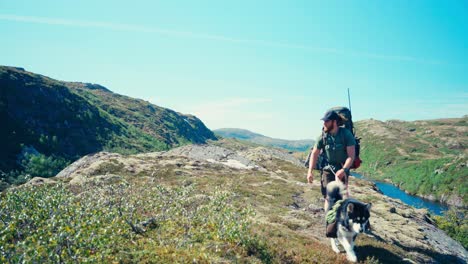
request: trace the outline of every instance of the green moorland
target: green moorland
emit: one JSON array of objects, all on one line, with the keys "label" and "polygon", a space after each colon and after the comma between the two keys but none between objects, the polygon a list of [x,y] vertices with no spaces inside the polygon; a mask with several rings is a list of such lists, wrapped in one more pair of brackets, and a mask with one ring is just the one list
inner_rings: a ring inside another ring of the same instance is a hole
[{"label": "green moorland", "polygon": [[[337,254],[333,252],[324,236],[322,202],[318,185],[312,186],[305,184],[305,169],[268,155],[250,156],[259,165],[267,170],[254,169],[246,170],[237,169],[206,161],[195,160],[181,156],[148,153],[130,156],[107,154],[87,165],[79,166],[72,174],[43,180],[43,185],[33,182],[3,192],[0,197],[0,250],[0,262],[13,263],[23,262],[84,263],[347,263],[344,254]],[[390,214],[392,218],[388,232],[390,237],[373,238],[362,235],[358,237],[356,250],[360,263],[400,263],[411,259],[419,263],[432,260],[439,262],[454,261],[453,257],[422,247],[428,242],[404,241],[401,234],[393,238],[391,229],[400,228],[404,222],[405,230],[413,230],[409,234],[418,233],[420,226],[410,221],[416,210],[399,208],[397,214]],[[370,195],[361,192],[372,188],[369,183],[355,179],[352,184],[355,194],[364,202],[376,202],[374,213],[377,220],[388,214],[388,204],[378,204],[377,192]],[[210,143],[237,151],[250,151],[257,148],[238,141],[224,140]]]},{"label": "green moorland", "polygon": [[[411,122],[393,121],[383,122],[375,120],[356,121],[357,134],[361,139],[361,158],[363,162],[361,166],[357,171],[369,178],[390,181],[409,193],[432,199],[450,203],[455,206],[440,216],[434,216],[437,226],[468,249],[468,212],[466,208],[468,187],[468,165],[466,148],[468,132],[468,116],[457,119],[448,119]],[[298,159],[303,160],[307,157],[308,151],[293,153]]]},{"label": "green moorland", "polygon": [[104,150],[120,153],[134,153],[163,150],[190,143],[202,143],[209,139],[215,139],[214,134],[196,117],[182,114],[157,106],[145,101],[116,94],[101,86],[93,84],[60,81],[26,71],[20,68],[0,66],[0,121],[2,125],[0,132],[0,144],[3,148],[0,152],[0,190],[5,187],[5,183],[23,183],[29,175],[47,177],[53,176],[68,164],[84,155]]},{"label": "green moorland", "polygon": [[409,193],[458,206],[466,206],[468,199],[467,195],[468,191],[468,149],[468,115],[462,118],[458,118],[407,122],[394,120],[385,122],[374,120],[368,120],[356,122],[358,136],[362,137],[361,144],[362,148],[361,157],[364,161],[358,171],[371,178],[390,181]]}]

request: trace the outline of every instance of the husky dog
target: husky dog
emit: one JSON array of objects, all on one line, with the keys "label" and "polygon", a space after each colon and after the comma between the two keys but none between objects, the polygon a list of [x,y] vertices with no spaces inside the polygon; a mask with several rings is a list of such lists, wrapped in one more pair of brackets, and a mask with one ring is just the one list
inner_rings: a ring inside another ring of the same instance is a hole
[{"label": "husky dog", "polygon": [[[327,198],[329,202],[329,206],[327,216],[327,220],[331,219],[328,214],[332,213],[331,218],[335,218],[335,222],[327,227],[327,236],[332,238],[330,239],[332,248],[336,253],[340,253],[338,247],[339,243],[342,245],[346,252],[348,261],[356,262],[357,258],[354,249],[354,243],[355,239],[359,233],[366,232],[369,225],[369,221],[371,204],[365,204],[355,199],[349,198],[343,200],[344,185],[339,181],[333,181],[327,185]],[[334,231],[336,227],[336,237],[334,234],[330,235],[329,232],[331,226]]]}]

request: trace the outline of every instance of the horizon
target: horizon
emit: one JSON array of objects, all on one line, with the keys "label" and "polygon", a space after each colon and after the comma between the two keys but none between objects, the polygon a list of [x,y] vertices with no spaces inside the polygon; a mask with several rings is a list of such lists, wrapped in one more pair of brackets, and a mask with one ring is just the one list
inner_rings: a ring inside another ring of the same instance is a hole
[{"label": "horizon", "polygon": [[320,119],[328,108],[341,105],[348,107],[347,88],[351,93],[351,105],[354,122],[365,119],[415,121],[448,118],[461,118],[468,114],[468,77],[465,73],[468,65],[468,6],[466,2],[408,1],[376,2],[359,1],[345,2],[331,1],[326,3],[302,1],[287,4],[275,1],[222,3],[206,1],[189,3],[142,1],[129,4],[106,1],[82,1],[73,4],[56,1],[16,1],[1,3],[0,30],[8,37],[0,43],[1,64],[24,68],[28,71],[60,80],[95,83],[105,87],[116,93],[144,100],[181,113],[196,115],[211,130],[228,127],[244,129],[273,138],[293,140],[314,139],[319,135],[322,125]]}]

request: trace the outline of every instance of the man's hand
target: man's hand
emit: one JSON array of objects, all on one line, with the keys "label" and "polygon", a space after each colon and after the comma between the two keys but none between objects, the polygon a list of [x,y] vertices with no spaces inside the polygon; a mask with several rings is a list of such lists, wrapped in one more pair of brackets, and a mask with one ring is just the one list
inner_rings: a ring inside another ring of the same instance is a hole
[{"label": "man's hand", "polygon": [[308,183],[313,183],[314,175],[313,177],[313,172],[312,171],[308,171],[307,177]]},{"label": "man's hand", "polygon": [[337,178],[343,182],[344,182],[344,177],[345,179],[346,174],[344,170],[345,169],[341,169],[337,171],[335,175],[336,175]]}]

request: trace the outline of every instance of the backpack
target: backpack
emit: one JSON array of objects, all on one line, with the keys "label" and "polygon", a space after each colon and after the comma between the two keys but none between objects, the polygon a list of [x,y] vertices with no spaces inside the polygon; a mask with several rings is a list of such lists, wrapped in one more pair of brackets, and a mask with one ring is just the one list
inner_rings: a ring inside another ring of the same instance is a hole
[{"label": "backpack", "polygon": [[[356,142],[355,147],[355,158],[353,163],[351,169],[359,168],[362,162],[360,158],[360,139],[355,134],[354,126],[353,124],[351,112],[348,108],[344,107],[334,107],[328,110],[334,110],[342,119],[342,120],[338,122],[338,125],[343,128],[349,129],[354,137]],[[321,170],[328,164],[325,152],[322,150],[319,155],[316,165],[315,170]],[[308,168],[313,148],[312,146],[306,159],[303,165]],[[325,143],[325,134],[322,130],[322,138]],[[340,134],[343,135],[343,133]]]}]

